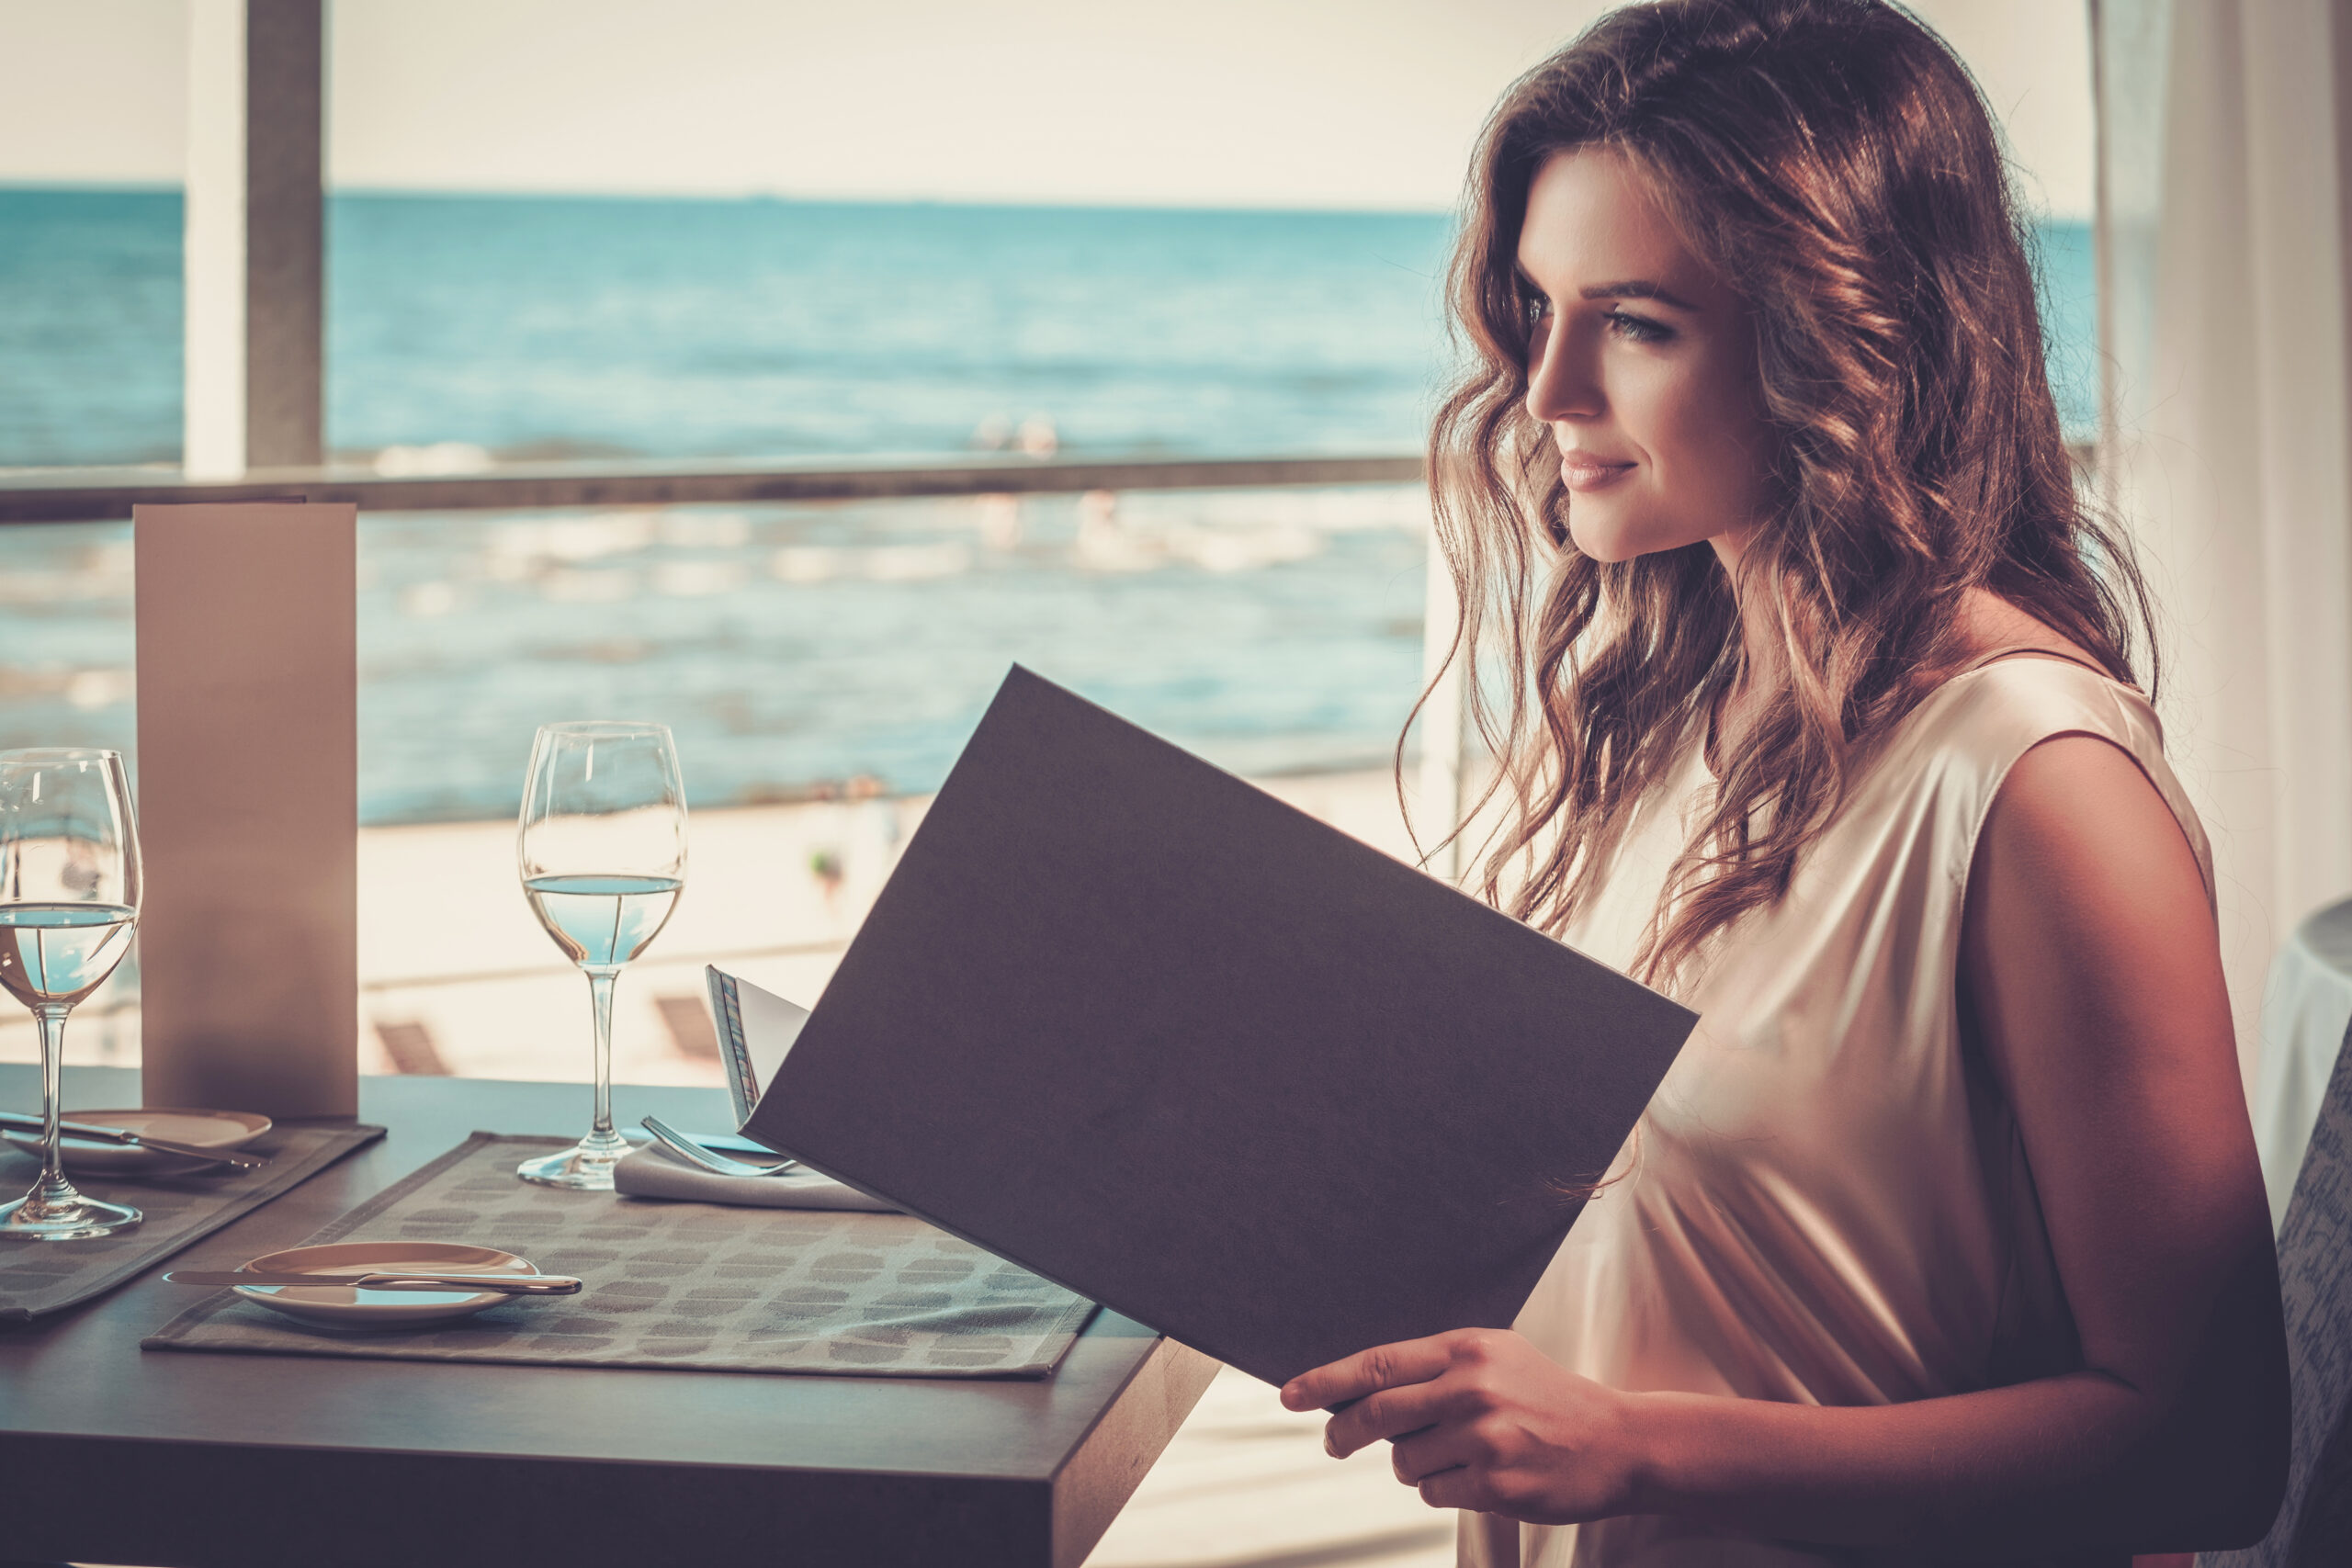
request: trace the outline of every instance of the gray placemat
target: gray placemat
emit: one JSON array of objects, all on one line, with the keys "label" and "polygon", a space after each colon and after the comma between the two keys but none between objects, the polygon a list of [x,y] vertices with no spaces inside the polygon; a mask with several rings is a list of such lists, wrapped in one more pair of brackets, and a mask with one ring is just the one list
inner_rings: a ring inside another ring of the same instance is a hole
[{"label": "gray placemat", "polygon": [[[272,1156],[269,1166],[241,1171],[223,1167],[175,1177],[71,1176],[76,1186],[97,1197],[131,1205],[143,1213],[141,1225],[114,1235],[72,1242],[0,1241],[0,1329],[19,1325],[95,1297],[148,1270],[158,1262],[284,1192],[346,1154],[383,1136],[384,1128],[365,1124],[317,1125],[282,1124],[248,1145],[246,1151]],[[0,1201],[19,1197],[40,1177],[39,1156],[8,1144],[0,1146]]]},{"label": "gray placemat", "polygon": [[1094,1303],[907,1214],[759,1209],[560,1190],[526,1184],[514,1175],[519,1161],[569,1141],[481,1134],[315,1234],[311,1242],[421,1240],[470,1243],[516,1251],[544,1271],[580,1276],[586,1284],[579,1296],[509,1302],[441,1327],[366,1332],[308,1327],[227,1292],[207,1298],[143,1342],[143,1348],[457,1361],[921,1377],[1043,1377],[1052,1371],[1092,1311]]}]

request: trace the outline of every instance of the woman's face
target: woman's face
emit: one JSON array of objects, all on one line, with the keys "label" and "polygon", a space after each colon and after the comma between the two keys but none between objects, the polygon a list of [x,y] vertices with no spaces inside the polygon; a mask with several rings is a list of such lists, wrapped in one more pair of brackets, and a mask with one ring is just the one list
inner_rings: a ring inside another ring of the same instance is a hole
[{"label": "woman's face", "polygon": [[1711,539],[1729,564],[1764,514],[1770,440],[1763,414],[1752,326],[1744,304],[1687,245],[1632,167],[1616,152],[1595,148],[1554,154],[1533,178],[1518,252],[1519,271],[1533,313],[1526,407],[1549,430],[1559,451],[1572,539],[1585,554],[1611,562]]}]

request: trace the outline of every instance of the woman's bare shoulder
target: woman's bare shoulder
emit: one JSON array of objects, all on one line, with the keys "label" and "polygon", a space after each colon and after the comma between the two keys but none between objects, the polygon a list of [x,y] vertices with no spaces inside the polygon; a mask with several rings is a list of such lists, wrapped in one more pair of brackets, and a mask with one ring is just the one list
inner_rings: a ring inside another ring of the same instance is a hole
[{"label": "woman's bare shoulder", "polygon": [[2022,651],[1985,668],[2014,672],[2011,678],[1989,675],[1962,699],[1977,722],[1966,732],[1983,736],[1988,767],[1999,788],[1987,833],[2053,834],[2085,842],[2102,840],[2128,820],[2143,829],[2158,819],[2179,826],[2179,832],[2158,831],[2159,841],[2184,839],[2196,860],[2197,837],[2151,769],[2163,773],[2161,732],[2143,700],[2116,702],[2117,689],[2100,658],[2022,609],[1981,591],[1973,591],[1961,620],[1972,663],[2010,649],[2063,656],[2063,660],[2039,660]]}]

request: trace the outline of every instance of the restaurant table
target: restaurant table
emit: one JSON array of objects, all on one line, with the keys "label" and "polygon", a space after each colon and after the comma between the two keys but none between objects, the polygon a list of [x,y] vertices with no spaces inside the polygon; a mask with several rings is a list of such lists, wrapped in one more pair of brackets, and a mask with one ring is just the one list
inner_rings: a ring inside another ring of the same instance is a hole
[{"label": "restaurant table", "polygon": [[2267,975],[2260,1018],[2260,1044],[2251,1111],[2257,1149],[2276,1231],[2282,1224],[2347,1027],[2352,1025],[2352,898],[2323,907],[2298,924],[2275,958]]},{"label": "restaurant table", "polygon": [[[1106,1309],[1098,1312],[1053,1374],[1041,1381],[811,1376],[141,1351],[140,1342],[203,1294],[158,1281],[164,1268],[224,1269],[292,1244],[480,1130],[571,1134],[588,1119],[586,1086],[391,1077],[362,1080],[359,1115],[389,1134],[109,1294],[0,1337],[0,1559],[195,1568],[418,1568],[774,1563],[1075,1565],[1082,1561],[1208,1385],[1216,1363]],[[719,1090],[616,1087],[616,1121],[626,1127],[649,1111],[688,1129],[732,1125]],[[66,1104],[138,1104],[135,1072],[91,1068],[66,1072]],[[35,1069],[0,1066],[0,1105],[39,1104]]]}]

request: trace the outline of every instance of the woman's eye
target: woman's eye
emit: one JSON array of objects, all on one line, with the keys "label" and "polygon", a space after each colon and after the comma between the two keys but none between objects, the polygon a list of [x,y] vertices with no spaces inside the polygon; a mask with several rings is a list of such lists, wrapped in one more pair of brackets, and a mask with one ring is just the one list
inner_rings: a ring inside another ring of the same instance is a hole
[{"label": "woman's eye", "polygon": [[1541,323],[1550,312],[1549,300],[1544,295],[1529,292],[1522,292],[1520,301],[1523,319],[1531,328]]},{"label": "woman's eye", "polygon": [[1674,335],[1672,330],[1662,323],[1650,319],[1627,313],[1621,310],[1611,310],[1605,318],[1610,331],[1629,341],[1644,344],[1663,343]]}]

